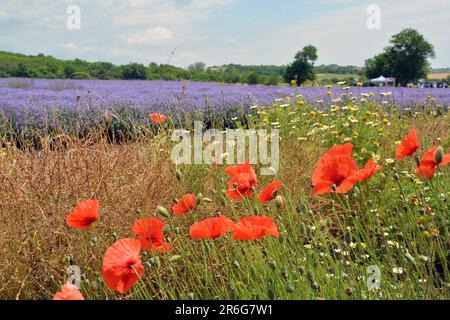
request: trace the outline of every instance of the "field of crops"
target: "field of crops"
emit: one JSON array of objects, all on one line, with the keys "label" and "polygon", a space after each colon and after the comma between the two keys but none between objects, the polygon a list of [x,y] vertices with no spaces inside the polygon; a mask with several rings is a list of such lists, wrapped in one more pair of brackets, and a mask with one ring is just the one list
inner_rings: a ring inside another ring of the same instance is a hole
[{"label": "field of crops", "polygon": [[[242,117],[251,107],[262,107],[277,104],[285,105],[285,97],[296,98],[300,97],[313,106],[324,109],[340,101],[373,101],[401,109],[420,107],[426,104],[442,105],[446,109],[450,103],[450,94],[448,89],[369,88],[346,88],[345,85],[327,88],[321,87],[308,87],[296,89],[292,87],[245,86],[225,85],[209,83],[157,81],[42,80],[18,79],[0,79],[0,111],[2,116],[1,131],[6,132],[12,130],[17,133],[23,132],[27,135],[38,133],[42,135],[53,133],[69,132],[78,134],[83,128],[110,121],[122,131],[133,131],[136,124],[148,125],[148,113],[156,112],[173,115],[177,125],[181,125],[186,114],[197,114],[208,121],[226,118]],[[111,119],[112,114],[117,118]]]},{"label": "field of crops", "polygon": [[[449,118],[450,89],[367,88],[355,87],[306,88],[220,85],[207,83],[140,81],[79,81],[0,79],[0,198],[0,299],[293,299],[450,299],[450,123]],[[273,176],[260,175],[261,163],[220,164],[229,154],[223,150],[212,164],[175,165],[170,157],[175,143],[171,139],[176,128],[192,129],[194,119],[203,121],[205,128],[279,131],[279,171]]]}]

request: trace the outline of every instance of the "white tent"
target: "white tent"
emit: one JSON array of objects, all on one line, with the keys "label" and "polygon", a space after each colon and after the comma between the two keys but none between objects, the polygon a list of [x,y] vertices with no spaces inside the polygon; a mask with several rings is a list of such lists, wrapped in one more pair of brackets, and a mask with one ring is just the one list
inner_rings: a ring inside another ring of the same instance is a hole
[{"label": "white tent", "polygon": [[393,80],[391,79],[386,78],[383,76],[378,77],[380,78],[371,79],[370,82],[378,83],[382,83],[393,82]]}]

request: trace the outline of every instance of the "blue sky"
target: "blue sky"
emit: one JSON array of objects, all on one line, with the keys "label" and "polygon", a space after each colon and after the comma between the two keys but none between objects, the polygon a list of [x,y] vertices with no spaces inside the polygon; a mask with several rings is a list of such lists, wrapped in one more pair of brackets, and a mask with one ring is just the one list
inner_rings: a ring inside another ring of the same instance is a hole
[{"label": "blue sky", "polygon": [[[45,53],[60,58],[71,59],[76,57],[92,61],[110,61],[117,64],[135,62],[147,64],[151,62],[169,63],[184,67],[195,61],[202,61],[209,65],[217,65],[229,63],[252,64],[287,64],[299,49],[308,44],[316,45],[319,50],[319,64],[363,65],[365,59],[381,51],[388,41],[391,35],[407,27],[415,27],[435,45],[437,57],[431,64],[435,67],[450,67],[450,61],[450,1],[436,0],[286,0],[274,1],[266,0],[40,0],[2,0],[0,4],[0,49],[28,54]],[[69,16],[66,11],[69,5],[77,5],[81,12],[81,29],[69,30],[66,25]],[[368,30],[366,23],[369,17],[366,9],[371,5],[378,5],[381,15],[381,29]],[[174,56],[169,55],[177,47]]]}]

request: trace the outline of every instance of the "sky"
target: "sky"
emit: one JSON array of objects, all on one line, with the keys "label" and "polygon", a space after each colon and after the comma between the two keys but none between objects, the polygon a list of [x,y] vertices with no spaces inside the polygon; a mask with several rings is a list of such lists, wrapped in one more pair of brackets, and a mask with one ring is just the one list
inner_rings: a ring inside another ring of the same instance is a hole
[{"label": "sky", "polygon": [[285,65],[292,60],[296,52],[309,43],[319,48],[319,58],[316,64],[363,65],[365,60],[382,51],[392,35],[408,27],[417,28],[435,47],[437,57],[431,62],[433,67],[450,67],[450,0],[442,0],[263,0],[6,0],[0,0],[0,50],[29,54],[42,53],[64,59],[78,58],[90,61],[108,61],[117,64],[136,62],[147,64],[151,62],[164,63],[185,67],[194,62],[201,61],[210,66],[232,63],[258,65],[264,64]]}]

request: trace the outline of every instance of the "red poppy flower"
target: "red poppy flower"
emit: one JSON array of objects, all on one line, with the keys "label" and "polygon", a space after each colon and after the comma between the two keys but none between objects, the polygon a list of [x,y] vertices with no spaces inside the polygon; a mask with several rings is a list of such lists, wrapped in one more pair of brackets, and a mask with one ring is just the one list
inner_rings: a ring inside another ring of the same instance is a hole
[{"label": "red poppy flower", "polygon": [[147,218],[145,219],[136,221],[132,228],[133,234],[139,237],[143,248],[149,251],[154,251],[158,253],[162,253],[166,252],[171,248],[170,244],[165,241],[165,237],[164,232],[165,223],[159,219],[155,218]]},{"label": "red poppy flower", "polygon": [[93,223],[98,220],[99,204],[99,200],[87,200],[77,205],[73,210],[67,217],[66,220],[67,225],[73,228],[82,230],[87,228],[89,229]]},{"label": "red poppy flower", "polygon": [[220,216],[218,217],[212,218],[204,220],[191,226],[190,231],[190,235],[192,239],[215,239],[225,234],[231,230],[234,224],[233,221],[224,216]]},{"label": "red poppy flower", "polygon": [[162,123],[166,122],[167,118],[168,117],[162,114],[157,113],[153,113],[149,115],[150,119],[151,119],[152,123]]},{"label": "red poppy flower", "polygon": [[175,215],[180,216],[183,214],[187,213],[195,207],[196,202],[196,198],[194,194],[187,194],[181,199],[177,200],[177,203],[172,206],[172,211]]},{"label": "red poppy flower", "polygon": [[256,216],[252,217],[245,218],[241,220],[233,226],[232,233],[233,239],[238,240],[254,240],[259,239],[266,236],[271,235],[277,238],[279,237],[278,229],[272,218]]},{"label": "red poppy flower", "polygon": [[312,183],[314,187],[314,193],[319,195],[332,192],[341,193],[346,193],[354,187],[355,182],[353,178],[354,174],[360,169],[351,155],[353,147],[352,143],[346,145],[339,145],[329,150],[317,163],[312,175]]},{"label": "red poppy flower", "polygon": [[246,197],[250,197],[253,193],[254,187],[251,182],[251,176],[247,173],[239,173],[231,178],[228,184],[229,189],[225,192],[227,196],[232,199],[238,200],[242,199]]},{"label": "red poppy flower", "polygon": [[274,193],[275,190],[280,191],[281,191],[282,187],[282,183],[279,181],[274,181],[268,185],[264,188],[259,196],[259,201],[264,204],[265,203],[274,199],[273,197]]},{"label": "red poppy flower", "polygon": [[103,258],[103,266],[102,273],[107,286],[112,290],[115,290],[123,294],[132,288],[136,283],[143,272],[144,267],[140,258],[141,245],[141,241],[134,239],[121,239],[116,242],[110,247],[107,250]]},{"label": "red poppy flower", "polygon": [[369,180],[372,176],[374,176],[376,172],[382,169],[382,166],[377,164],[371,159],[367,162],[367,163],[364,168],[357,171],[351,179],[352,180],[356,183],[356,182],[360,182]]},{"label": "red poppy flower", "polygon": [[419,140],[416,132],[413,128],[410,133],[406,136],[398,147],[396,151],[396,156],[395,160],[401,160],[413,155],[417,150],[420,146]]},{"label": "red poppy flower", "polygon": [[417,174],[422,177],[428,179],[432,179],[435,174],[437,168],[441,168],[449,163],[450,163],[450,154],[444,154],[441,162],[437,165],[436,158],[436,154],[439,148],[433,147],[426,152],[420,162],[418,167],[416,169]]},{"label": "red poppy flower", "polygon": [[228,167],[224,170],[229,177],[233,178],[233,177],[242,173],[248,174],[249,181],[252,186],[256,187],[258,184],[258,182],[256,174],[249,162],[245,162],[244,164],[240,164],[233,166]]},{"label": "red poppy flower", "polygon": [[54,300],[85,300],[81,292],[78,287],[72,284],[65,284],[62,288],[61,292],[59,292],[55,293],[53,301]]}]

